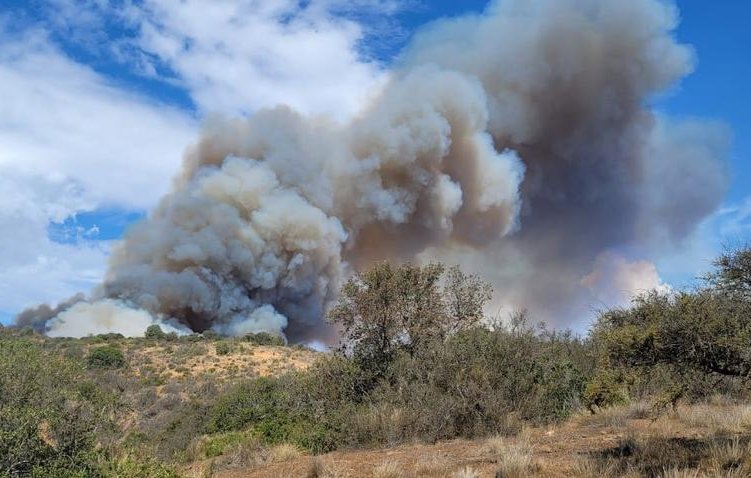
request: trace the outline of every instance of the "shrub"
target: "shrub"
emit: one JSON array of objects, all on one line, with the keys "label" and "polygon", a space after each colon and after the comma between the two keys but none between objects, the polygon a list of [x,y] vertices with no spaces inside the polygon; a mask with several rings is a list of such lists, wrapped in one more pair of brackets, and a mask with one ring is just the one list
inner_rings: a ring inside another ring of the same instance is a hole
[{"label": "shrub", "polygon": [[158,324],[152,324],[147,327],[143,336],[148,339],[157,340],[164,339],[166,335]]},{"label": "shrub", "polygon": [[121,350],[118,348],[108,345],[95,348],[90,351],[87,357],[86,361],[88,369],[117,369],[125,367],[127,365],[126,360]]},{"label": "shrub", "polygon": [[38,344],[19,338],[5,339],[0,336],[0,423],[0,475],[10,476],[79,477],[98,476],[96,472],[99,452],[95,448],[96,439],[94,432],[98,421],[105,422],[105,417],[97,417],[95,409],[86,397],[81,395],[75,386],[83,380],[82,371],[75,363],[56,356],[45,355]]},{"label": "shrub", "polygon": [[598,409],[624,404],[628,402],[628,395],[622,381],[619,377],[613,370],[601,369],[598,374],[587,383],[583,395],[583,400],[588,409],[593,413]]},{"label": "shrub", "polygon": [[217,342],[215,349],[217,355],[227,355],[231,353],[232,349],[232,347],[230,343],[225,341],[220,341],[222,342]]},{"label": "shrub", "polygon": [[98,340],[106,342],[122,340],[124,337],[122,334],[118,333],[108,333],[106,334],[100,334],[95,336]]},{"label": "shrub", "polygon": [[316,405],[331,406],[314,401],[308,396],[298,375],[290,375],[282,378],[261,377],[238,385],[219,398],[209,413],[208,431],[212,433],[250,429],[264,444],[271,445],[281,444],[285,442],[316,453],[329,451],[337,447],[338,443],[333,428],[335,423],[326,407],[321,414],[316,411]]},{"label": "shrub", "polygon": [[206,330],[201,333],[201,334],[204,339],[209,340],[216,340],[220,339],[220,337],[217,333],[212,330]]},{"label": "shrub", "polygon": [[560,338],[541,337],[528,330],[517,334],[501,329],[493,331],[476,327],[458,334],[444,342],[437,342],[415,358],[405,354],[396,361],[384,383],[373,392],[375,399],[410,417],[408,423],[402,425],[407,434],[402,438],[418,437],[429,440],[449,439],[459,436],[472,437],[498,433],[504,434],[516,431],[520,425],[512,417],[535,422],[557,421],[565,418],[580,406],[587,370],[584,361],[568,351],[587,347],[574,339],[566,339],[565,344],[557,342]]},{"label": "shrub", "polygon": [[[652,382],[656,387],[650,393],[659,397],[663,405],[674,405],[681,398],[695,399],[715,392],[722,382],[739,382],[751,376],[751,356],[748,345],[751,341],[751,301],[710,289],[664,295],[655,292],[636,298],[631,308],[608,311],[600,316],[594,330],[594,339],[603,353],[603,362],[637,375],[640,379],[635,384]],[[660,380],[650,380],[653,375]]]},{"label": "shrub", "polygon": [[246,341],[256,345],[269,346],[282,346],[286,344],[283,338],[266,332],[261,332],[259,333],[254,333],[247,334],[242,338]]},{"label": "shrub", "polygon": [[128,455],[121,458],[117,458],[104,461],[101,466],[99,476],[122,478],[179,478],[182,476],[172,467],[152,459],[137,457]]}]

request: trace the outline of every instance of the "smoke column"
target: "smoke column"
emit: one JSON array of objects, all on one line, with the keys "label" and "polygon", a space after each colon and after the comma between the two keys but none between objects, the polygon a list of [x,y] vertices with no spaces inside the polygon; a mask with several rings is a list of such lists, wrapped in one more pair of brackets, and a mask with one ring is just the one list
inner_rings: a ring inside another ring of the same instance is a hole
[{"label": "smoke column", "polygon": [[[692,232],[698,223],[717,208],[728,185],[723,161],[729,136],[721,126],[701,121],[680,122],[659,116],[650,109],[650,101],[693,70],[693,51],[672,39],[678,11],[657,0],[509,0],[492,4],[484,14],[435,23],[419,33],[397,62],[386,87],[352,120],[343,124],[323,117],[306,117],[284,106],[259,111],[247,119],[212,119],[198,142],[188,151],[174,187],[145,221],[135,226],[114,251],[106,278],[90,300],[64,306],[68,320],[45,309],[44,326],[51,334],[81,334],[81,321],[70,320],[82,306],[93,322],[100,322],[90,307],[105,300],[108,322],[118,322],[114,307],[146,313],[154,320],[195,331],[211,330],[232,335],[261,331],[284,334],[293,341],[330,338],[322,318],[345,275],[376,260],[448,260],[493,280],[500,305],[529,308],[535,315],[559,324],[570,321],[600,277],[619,269],[629,276],[613,283],[633,283],[641,274],[659,282],[648,262],[630,267],[618,251],[647,251],[659,244],[671,247]],[[26,311],[24,321],[33,323],[33,313]]]}]

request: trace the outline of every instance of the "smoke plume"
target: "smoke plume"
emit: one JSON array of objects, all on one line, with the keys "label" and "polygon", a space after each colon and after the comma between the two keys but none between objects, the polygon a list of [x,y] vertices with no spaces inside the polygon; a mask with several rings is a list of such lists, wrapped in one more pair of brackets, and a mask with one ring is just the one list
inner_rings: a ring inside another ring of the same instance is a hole
[{"label": "smoke plume", "polygon": [[536,316],[558,323],[572,320],[591,297],[592,283],[617,283],[601,276],[615,269],[647,274],[651,282],[662,284],[647,262],[603,267],[603,261],[622,251],[641,255],[677,244],[719,205],[727,185],[723,159],[728,136],[721,126],[699,121],[682,122],[662,117],[651,109],[650,102],[693,70],[693,51],[673,40],[678,11],[659,0],[509,0],[492,4],[484,14],[438,22],[421,31],[399,59],[386,85],[353,120],[343,123],[322,117],[306,117],[285,106],[259,111],[247,119],[210,119],[198,143],[189,149],[173,188],[146,220],[132,228],[113,253],[106,278],[89,302],[105,301],[193,331],[213,330],[226,335],[262,331],[284,334],[293,341],[329,338],[322,318],[348,272],[379,260],[447,259],[493,281],[500,305],[529,308]]}]

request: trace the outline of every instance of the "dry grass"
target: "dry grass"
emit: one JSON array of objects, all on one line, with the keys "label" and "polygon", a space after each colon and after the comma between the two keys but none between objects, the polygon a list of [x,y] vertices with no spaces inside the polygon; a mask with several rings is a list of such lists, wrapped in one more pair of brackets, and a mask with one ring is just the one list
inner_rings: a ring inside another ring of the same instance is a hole
[{"label": "dry grass", "polygon": [[623,428],[627,426],[630,420],[649,418],[654,414],[652,408],[647,402],[638,402],[629,405],[609,407],[598,410],[594,415],[587,411],[582,413],[574,419],[580,424],[590,426],[602,427]]},{"label": "dry grass", "polygon": [[666,471],[660,475],[660,478],[700,478],[705,476],[699,470],[693,469],[673,468]]},{"label": "dry grass", "polygon": [[447,476],[451,466],[450,461],[445,456],[439,455],[431,455],[426,457],[422,457],[415,463],[414,470],[414,474],[418,477],[425,477],[434,478],[440,476]]},{"label": "dry grass", "polygon": [[708,429],[717,434],[726,433],[740,433],[748,431],[751,427],[751,405],[716,406],[712,405],[696,405],[688,407],[683,407],[679,408],[676,414],[677,419],[687,425],[692,427]]},{"label": "dry grass", "polygon": [[[208,373],[215,378],[228,379],[250,376],[273,376],[292,370],[303,370],[308,368],[321,354],[311,350],[294,349],[278,346],[259,346],[242,342],[220,341],[222,342],[176,343],[168,346],[158,345],[153,346],[132,344],[127,348],[128,360],[139,377],[146,377],[152,374],[151,370],[158,370],[164,381],[194,378]],[[217,348],[228,349],[228,353],[218,353]]]},{"label": "dry grass", "polygon": [[498,436],[487,439],[480,450],[480,454],[484,457],[493,461],[499,465],[496,475],[505,478],[521,478],[529,476],[534,466],[533,454],[533,450],[529,442],[528,433],[524,432],[519,436],[512,439]]},{"label": "dry grass", "polygon": [[[378,449],[339,451],[329,456],[328,466],[320,459],[298,458],[287,463],[274,464],[270,461],[247,476],[257,478],[272,476],[307,476],[314,478],[354,477],[359,478],[469,478],[484,477],[511,478],[542,476],[546,477],[619,478],[653,477],[676,478],[730,478],[751,477],[751,430],[744,430],[748,406],[724,403],[680,408],[678,412],[665,414],[654,420],[643,419],[651,411],[644,405],[623,407],[606,411],[607,419],[597,418],[595,426],[589,417],[579,416],[552,429],[540,428],[523,430],[517,437],[496,436],[480,441],[459,440],[428,445],[422,444],[402,445],[383,450]],[[234,475],[230,469],[222,478],[234,478],[247,475]],[[725,430],[742,430],[744,433],[726,433]],[[335,463],[338,473],[329,467]],[[625,427],[611,426],[625,422]]]},{"label": "dry grass", "polygon": [[613,462],[606,462],[604,463],[596,459],[588,458],[580,459],[577,463],[574,470],[576,476],[580,478],[594,478],[611,477],[616,475],[617,464]]},{"label": "dry grass", "polygon": [[335,469],[328,464],[320,457],[315,457],[308,468],[306,475],[305,474],[306,478],[343,478]]},{"label": "dry grass", "polygon": [[406,476],[401,465],[394,461],[385,461],[374,468],[373,473],[373,478],[406,478]]},{"label": "dry grass", "polygon": [[480,474],[471,467],[466,467],[455,472],[452,476],[452,478],[479,478]]},{"label": "dry grass", "polygon": [[728,442],[722,443],[713,443],[710,447],[709,451],[711,468],[717,472],[725,472],[732,471],[739,474],[735,476],[751,476],[751,449],[749,444],[742,444],[738,438],[734,438]]},{"label": "dry grass", "polygon": [[281,444],[273,447],[269,450],[268,455],[268,461],[275,463],[289,461],[293,460],[301,456],[302,452],[295,446],[290,444]]}]

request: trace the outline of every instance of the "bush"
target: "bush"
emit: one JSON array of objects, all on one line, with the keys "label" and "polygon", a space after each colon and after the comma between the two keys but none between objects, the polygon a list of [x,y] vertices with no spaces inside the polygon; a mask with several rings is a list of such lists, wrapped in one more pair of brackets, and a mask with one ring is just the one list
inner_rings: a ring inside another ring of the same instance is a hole
[{"label": "bush", "polygon": [[447,339],[424,343],[419,354],[411,355],[406,351],[399,352],[382,378],[375,380],[371,372],[360,367],[357,362],[344,356],[327,357],[306,370],[277,378],[261,378],[238,385],[222,396],[212,408],[207,430],[212,433],[248,430],[266,444],[290,443],[317,454],[343,446],[372,445],[420,440],[432,441],[446,439],[515,433],[521,428],[523,420],[544,423],[563,419],[579,408],[584,387],[592,373],[590,345],[566,334],[536,333],[529,329],[509,330],[474,327],[453,335]]},{"label": "bush", "polygon": [[330,426],[334,421],[326,416],[317,415],[303,387],[307,383],[301,380],[301,376],[292,374],[281,378],[259,378],[238,385],[220,398],[210,412],[208,428],[209,433],[238,431],[248,429],[264,444],[271,445],[289,443],[314,453],[327,452],[337,447],[338,442]]},{"label": "bush", "polygon": [[164,339],[166,335],[158,324],[153,324],[148,326],[144,333],[144,337],[148,339],[157,340]]},{"label": "bush", "polygon": [[89,352],[86,361],[88,369],[115,369],[124,368],[127,364],[126,360],[121,350],[118,348],[109,345],[95,348]]},{"label": "bush", "polygon": [[513,432],[519,426],[518,419],[541,423],[564,419],[579,408],[584,385],[589,373],[587,363],[586,345],[572,338],[548,337],[537,336],[530,331],[518,335],[505,330],[491,330],[475,328],[460,333],[445,342],[437,342],[422,354],[414,357],[403,354],[391,369],[387,378],[373,393],[376,401],[392,410],[401,410],[407,421],[401,424],[404,434],[400,439],[420,438],[432,441],[457,437],[473,437]]},{"label": "bush", "polygon": [[230,354],[232,350],[232,346],[229,342],[223,341],[219,342],[218,341],[215,347],[216,353],[218,355],[226,355]]},{"label": "bush", "polygon": [[83,380],[82,371],[75,363],[58,357],[44,354],[37,344],[21,339],[5,339],[0,336],[0,423],[0,476],[81,477],[98,476],[97,469],[100,454],[95,448],[96,439],[94,431],[102,418],[98,417],[92,404],[76,390],[75,385]]},{"label": "bush", "polygon": [[119,478],[180,478],[181,476],[173,467],[160,463],[152,459],[144,459],[129,455],[124,457],[108,460],[103,463],[101,467],[101,475],[108,477]]},{"label": "bush", "polygon": [[247,342],[257,345],[266,346],[284,346],[285,342],[283,338],[266,332],[261,332],[255,334],[251,333],[244,336],[243,339]]},{"label": "bush", "polygon": [[588,382],[584,390],[583,399],[584,403],[593,414],[597,409],[620,405],[627,403],[629,399],[627,391],[621,378],[613,370],[603,369]]},{"label": "bush", "polygon": [[204,330],[201,335],[204,339],[209,340],[216,340],[220,339],[220,337],[217,333],[212,330]]}]

